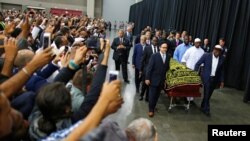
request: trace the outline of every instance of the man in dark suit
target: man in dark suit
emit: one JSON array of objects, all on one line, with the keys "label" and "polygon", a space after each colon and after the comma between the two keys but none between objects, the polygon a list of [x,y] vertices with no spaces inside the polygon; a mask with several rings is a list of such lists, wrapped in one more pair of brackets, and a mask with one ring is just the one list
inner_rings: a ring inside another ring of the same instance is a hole
[{"label": "man in dark suit", "polygon": [[130,83],[128,79],[127,68],[127,50],[129,47],[129,40],[126,38],[124,38],[124,32],[123,30],[119,30],[118,35],[118,37],[114,39],[111,47],[114,51],[113,56],[113,60],[114,58],[116,70],[120,70],[120,65],[122,65],[122,70],[123,78],[126,83]]},{"label": "man in dark suit", "polygon": [[224,38],[220,38],[219,40],[219,44],[223,49],[221,54],[226,58],[228,51],[227,45],[226,47],[225,44],[225,39]]},{"label": "man in dark suit", "polygon": [[135,70],[135,80],[136,88],[136,92],[139,93],[139,89],[141,80],[140,76],[141,68],[141,60],[143,53],[144,50],[146,46],[146,37],[143,35],[142,35],[140,40],[140,44],[136,44],[134,48],[134,51],[132,59],[132,66]]},{"label": "man in dark suit", "polygon": [[181,33],[177,32],[174,40],[173,39],[173,43],[175,46],[176,47],[184,42],[180,39],[180,34]]},{"label": "man in dark suit", "polygon": [[146,78],[145,82],[149,87],[149,111],[148,116],[153,118],[155,109],[159,96],[160,96],[160,91],[162,88],[164,84],[166,77],[166,73],[169,69],[170,56],[166,53],[168,48],[168,46],[165,42],[164,44],[162,44],[160,48],[160,52],[157,53],[152,55],[149,62],[146,73]]},{"label": "man in dark suit", "polygon": [[172,45],[170,49],[172,50],[169,50],[169,52],[171,55],[172,57],[174,52],[176,48],[176,47],[183,43],[183,42],[180,38],[180,34],[178,31],[175,36],[175,39],[172,40]]},{"label": "man in dark suit", "polygon": [[145,33],[146,37],[146,43],[147,45],[151,45],[151,38],[152,34],[151,31],[148,31]]},{"label": "man in dark suit", "polygon": [[127,29],[127,31],[124,36],[126,38],[129,40],[129,48],[127,50],[127,60],[129,64],[129,61],[128,61],[130,50],[133,46],[133,39],[132,30],[132,26],[128,26]]},{"label": "man in dark suit", "polygon": [[156,38],[160,41],[162,37],[161,30],[156,30],[155,35]]},{"label": "man in dark suit", "polygon": [[140,39],[141,35],[145,35],[145,33],[143,29],[140,34],[136,35],[134,42],[134,46],[135,45],[140,43]]},{"label": "man in dark suit", "polygon": [[224,77],[223,70],[224,58],[221,54],[223,49],[220,45],[216,45],[213,50],[213,52],[204,54],[196,64],[195,66],[195,70],[198,71],[201,64],[204,64],[202,76],[201,76],[203,81],[204,89],[204,95],[203,100],[201,104],[201,109],[204,114],[208,116],[210,116],[210,103],[209,101],[211,97],[214,90],[218,84],[219,82],[222,89],[224,86]]},{"label": "man in dark suit", "polygon": [[139,101],[143,100],[144,94],[146,91],[146,96],[145,100],[148,101],[148,97],[149,89],[148,85],[146,85],[145,80],[146,71],[151,55],[155,53],[159,52],[159,49],[157,45],[158,45],[158,39],[155,37],[153,37],[152,41],[152,45],[147,46],[145,47],[141,61],[141,74],[142,84],[140,97]]},{"label": "man in dark suit", "polygon": [[165,32],[164,34],[163,32],[162,37],[159,41],[158,39],[158,46],[159,46],[164,43],[167,43],[168,45],[168,49],[167,53],[171,55],[172,58],[174,52],[172,52],[172,49],[176,47],[175,46],[171,40],[170,42],[169,38],[168,40]]},{"label": "man in dark suit", "polygon": [[206,37],[206,39],[204,39],[204,46],[203,44],[202,48],[206,53],[210,53],[211,51],[211,49],[209,45],[209,41]]}]

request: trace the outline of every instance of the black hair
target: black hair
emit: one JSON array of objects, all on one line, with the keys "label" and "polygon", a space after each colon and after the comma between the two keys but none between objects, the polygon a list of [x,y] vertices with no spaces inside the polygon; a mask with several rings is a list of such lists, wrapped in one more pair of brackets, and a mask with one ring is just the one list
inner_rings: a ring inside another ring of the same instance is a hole
[{"label": "black hair", "polygon": [[218,40],[220,41],[221,39],[224,43],[225,41],[225,39],[223,37]]},{"label": "black hair", "polygon": [[61,47],[63,41],[62,40],[62,36],[58,36],[54,39],[55,42],[55,44],[59,50],[60,46]]},{"label": "black hair", "polygon": [[65,34],[70,33],[70,28],[66,26],[65,26],[61,28],[60,31],[63,35],[67,35]]},{"label": "black hair", "polygon": [[66,89],[64,84],[59,82],[49,84],[42,88],[39,93],[36,99],[36,102],[39,109],[42,114],[42,118],[40,118],[38,122],[39,130],[47,134],[49,134],[56,130],[56,122],[61,119],[68,118],[70,117],[70,113],[66,113],[66,108],[71,108],[71,96],[67,89]]}]

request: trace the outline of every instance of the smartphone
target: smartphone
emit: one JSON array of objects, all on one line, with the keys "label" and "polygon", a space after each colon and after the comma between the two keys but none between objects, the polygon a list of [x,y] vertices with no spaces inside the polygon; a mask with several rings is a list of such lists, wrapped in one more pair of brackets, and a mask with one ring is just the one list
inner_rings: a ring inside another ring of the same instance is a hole
[{"label": "smartphone", "polygon": [[43,49],[45,49],[50,46],[51,46],[51,34],[49,33],[44,33],[43,42]]},{"label": "smartphone", "polygon": [[65,46],[64,51],[65,55],[69,50],[69,47],[67,46]]},{"label": "smartphone", "polygon": [[109,71],[109,82],[113,81],[118,79],[119,73],[119,71]]}]

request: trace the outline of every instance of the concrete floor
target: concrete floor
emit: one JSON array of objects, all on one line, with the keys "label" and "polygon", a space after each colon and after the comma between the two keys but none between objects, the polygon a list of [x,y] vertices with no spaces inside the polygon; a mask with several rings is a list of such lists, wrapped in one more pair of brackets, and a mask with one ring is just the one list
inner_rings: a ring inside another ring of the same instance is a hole
[{"label": "concrete floor", "polygon": [[[184,107],[175,107],[170,114],[167,110],[170,102],[169,98],[162,94],[157,105],[158,111],[152,119],[147,116],[148,108],[148,104],[144,101],[139,101],[139,94],[136,94],[134,79],[134,71],[129,63],[128,68],[128,73],[129,79],[131,83],[123,85],[123,90],[122,94],[125,102],[120,110],[116,113],[108,117],[108,118],[113,120],[117,122],[123,129],[133,120],[140,117],[148,118],[156,125],[159,136],[159,141],[207,141],[207,125],[216,124],[250,124],[250,104],[246,104],[242,102],[243,96],[243,92],[234,89],[226,88],[220,90],[216,90],[213,94],[210,102],[211,106],[211,117],[207,117],[202,113],[200,112],[199,107],[202,98],[196,98],[195,101],[196,105],[191,105],[189,112],[185,112]],[[115,70],[114,62],[112,59],[113,51],[111,51],[109,63],[109,70]],[[115,36],[116,38],[116,34],[113,30],[111,33],[107,32],[107,37],[112,41]],[[131,50],[130,55],[130,63],[131,61],[133,50]],[[122,81],[122,77],[120,76],[120,77]]]}]

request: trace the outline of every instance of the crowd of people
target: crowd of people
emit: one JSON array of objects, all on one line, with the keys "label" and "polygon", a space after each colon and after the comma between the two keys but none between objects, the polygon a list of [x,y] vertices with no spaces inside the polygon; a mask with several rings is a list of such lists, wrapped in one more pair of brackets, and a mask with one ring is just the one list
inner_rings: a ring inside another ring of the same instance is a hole
[{"label": "crowd of people", "polygon": [[[224,61],[227,55],[228,49],[223,38],[219,39],[218,45],[210,46],[208,37],[203,40],[197,38],[193,39],[187,31],[179,32],[167,32],[157,29],[153,30],[149,25],[138,35],[133,35],[133,23],[127,24],[126,29],[120,28],[117,36],[111,43],[106,37],[106,29],[111,30],[111,22],[106,22],[102,19],[91,19],[87,15],[80,17],[72,17],[65,15],[59,16],[53,15],[49,16],[42,12],[37,12],[31,9],[24,12],[7,10],[0,12],[0,82],[0,140],[43,140],[47,141],[60,140],[84,140],[88,141],[95,140],[117,140],[152,141],[157,140],[157,133],[156,128],[150,120],[142,118],[132,121],[125,130],[121,129],[117,123],[113,121],[101,122],[105,117],[116,112],[123,104],[121,93],[122,81],[116,80],[105,83],[109,57],[111,48],[114,52],[112,57],[117,71],[122,70],[123,81],[127,84],[131,83],[128,76],[128,65],[131,64],[135,71],[135,85],[136,91],[140,96],[139,101],[145,99],[148,103],[148,117],[154,117],[161,90],[165,90],[166,74],[170,67],[170,60],[173,59],[190,69],[199,72],[204,88],[203,99],[201,105],[201,110],[205,115],[210,116],[210,99],[215,88],[224,88]],[[186,100],[193,103],[194,97],[187,97]],[[128,59],[133,48],[132,62]]]},{"label": "crowd of people", "polygon": [[[150,120],[143,118],[136,119],[129,124],[126,129],[121,129],[117,123],[113,121],[102,122],[105,117],[116,112],[123,105],[123,99],[121,95],[122,81],[116,80],[109,82],[105,82],[108,64],[108,60],[111,48],[117,50],[121,49],[116,61],[117,69],[121,63],[125,69],[128,62],[129,50],[132,47],[131,34],[122,40],[122,44],[119,44],[119,38],[110,45],[110,41],[104,38],[107,25],[103,19],[92,19],[87,16],[79,17],[70,17],[65,15],[59,16],[52,15],[48,16],[43,13],[38,13],[33,10],[23,12],[6,10],[0,13],[0,53],[1,57],[0,70],[1,70],[0,79],[0,141],[22,141],[42,140],[47,141],[66,140],[70,141],[75,140],[80,140],[89,141],[94,140],[105,141],[118,140],[151,141],[157,140],[157,131],[155,126]],[[129,83],[128,78],[124,75],[125,82]],[[123,36],[123,31],[118,33]],[[125,55],[120,58],[121,53]]]},{"label": "crowd of people", "polygon": [[[229,49],[225,46],[225,42],[224,38],[220,38],[217,46],[211,47],[209,43],[209,39],[205,38],[203,44],[202,43],[201,39],[197,38],[193,41],[191,35],[187,31],[179,32],[172,32],[168,33],[163,30],[157,30],[159,29],[152,30],[151,26],[147,26],[146,28],[141,31],[141,34],[137,35],[134,41],[134,51],[132,59],[132,66],[135,70],[135,78],[136,92],[141,94],[139,100],[143,100],[145,94],[145,99],[148,103],[149,108],[148,115],[149,117],[153,117],[155,113],[157,101],[158,101],[161,90],[165,90],[166,82],[166,73],[170,67],[170,63],[171,58],[182,64],[188,68],[194,71],[198,71],[201,77],[204,88],[204,94],[201,106],[201,110],[205,115],[210,116],[210,103],[209,101],[214,90],[219,84],[222,89],[224,86],[224,60]],[[192,97],[187,97],[186,101],[195,104]],[[128,44],[127,47],[129,49]]]},{"label": "crowd of people", "polygon": [[[116,30],[123,29],[121,30],[125,30],[128,29],[126,28],[130,26],[134,27],[134,23],[132,22],[117,21],[114,21],[113,25],[113,29]],[[110,29],[112,26],[111,21],[110,23]]]}]

